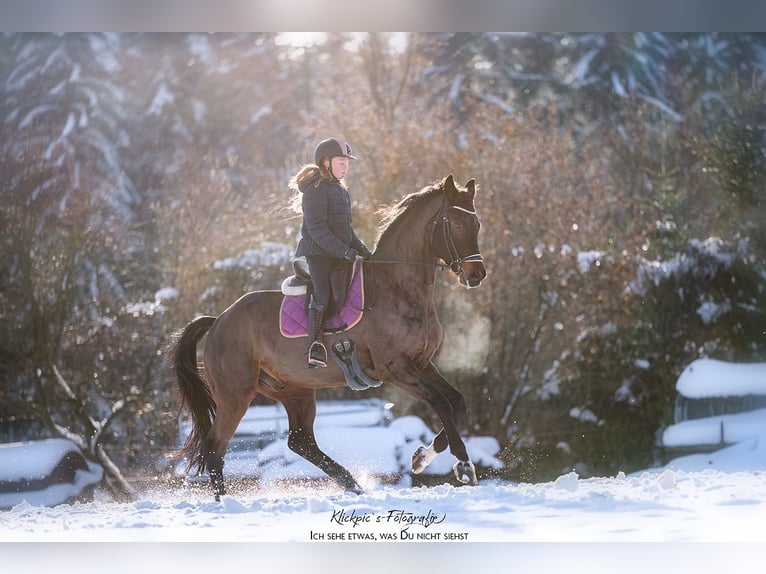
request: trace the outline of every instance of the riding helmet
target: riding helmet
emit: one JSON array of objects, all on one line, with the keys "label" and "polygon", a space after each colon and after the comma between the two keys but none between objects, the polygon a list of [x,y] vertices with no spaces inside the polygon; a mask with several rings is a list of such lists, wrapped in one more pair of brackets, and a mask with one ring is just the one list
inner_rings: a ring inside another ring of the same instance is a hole
[{"label": "riding helmet", "polygon": [[352,159],[357,159],[352,153],[351,147],[343,140],[336,138],[329,138],[320,142],[316,147],[314,152],[315,164],[318,166],[323,158],[330,158],[338,156],[343,156]]}]

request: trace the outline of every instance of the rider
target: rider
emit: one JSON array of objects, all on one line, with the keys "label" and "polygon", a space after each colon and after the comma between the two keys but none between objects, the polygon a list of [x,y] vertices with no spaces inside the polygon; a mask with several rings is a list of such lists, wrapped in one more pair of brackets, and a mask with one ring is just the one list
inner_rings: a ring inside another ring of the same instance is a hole
[{"label": "rider", "polygon": [[348,171],[350,160],[355,159],[350,146],[340,138],[329,138],[318,143],[314,151],[314,164],[304,165],[290,181],[290,188],[297,191],[303,215],[300,240],[296,252],[296,257],[306,256],[313,287],[308,308],[309,347],[308,364],[309,368],[324,367],[327,363],[327,351],[321,340],[322,329],[331,296],[330,271],[340,264],[354,262],[358,256],[368,258],[372,253],[358,237],[352,227],[351,204],[349,193],[343,180]]}]

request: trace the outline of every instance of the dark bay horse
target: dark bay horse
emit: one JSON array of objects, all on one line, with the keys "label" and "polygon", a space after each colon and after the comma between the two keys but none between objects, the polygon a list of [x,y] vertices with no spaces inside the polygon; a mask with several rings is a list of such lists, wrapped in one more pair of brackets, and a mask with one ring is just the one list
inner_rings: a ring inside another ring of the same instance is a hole
[{"label": "dark bay horse", "polygon": [[[476,473],[457,426],[466,411],[465,398],[439,372],[431,361],[442,340],[443,331],[434,307],[435,277],[440,267],[449,266],[464,287],[478,287],[487,274],[478,247],[479,220],[475,208],[476,185],[474,179],[458,187],[451,175],[440,182],[413,193],[391,207],[383,222],[372,258],[364,262],[365,292],[372,301],[359,323],[343,334],[356,347],[360,364],[371,377],[394,386],[427,403],[440,416],[443,426],[428,447],[419,447],[412,457],[412,472],[419,473],[447,446],[457,460],[453,469],[460,482],[477,485]],[[182,452],[200,472],[208,471],[216,500],[224,493],[223,466],[227,445],[254,397],[261,394],[283,403],[289,420],[288,446],[349,491],[360,493],[362,489],[349,471],[325,454],[316,443],[313,427],[316,411],[316,390],[344,386],[342,370],[335,364],[316,370],[306,368],[306,338],[292,339],[281,336],[278,316],[283,295],[278,291],[248,292],[217,317],[202,316],[187,324],[172,350],[172,360],[184,406],[192,415],[192,430]],[[207,332],[203,358],[204,379],[198,369],[196,354],[198,343]],[[339,335],[324,335],[328,348]]]}]

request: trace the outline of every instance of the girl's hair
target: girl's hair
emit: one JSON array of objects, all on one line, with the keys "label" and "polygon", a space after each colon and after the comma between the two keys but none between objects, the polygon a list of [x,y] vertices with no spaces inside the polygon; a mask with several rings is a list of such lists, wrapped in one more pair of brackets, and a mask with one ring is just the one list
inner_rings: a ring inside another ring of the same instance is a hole
[{"label": "girl's hair", "polygon": [[[314,186],[318,186],[320,182],[326,179],[333,179],[328,169],[323,166],[318,166],[315,164],[304,164],[298,171],[288,182],[288,188],[294,192],[289,201],[288,207],[297,213],[302,213],[302,193],[299,188],[301,184],[315,179]],[[345,182],[339,181],[340,185],[345,187]]]}]

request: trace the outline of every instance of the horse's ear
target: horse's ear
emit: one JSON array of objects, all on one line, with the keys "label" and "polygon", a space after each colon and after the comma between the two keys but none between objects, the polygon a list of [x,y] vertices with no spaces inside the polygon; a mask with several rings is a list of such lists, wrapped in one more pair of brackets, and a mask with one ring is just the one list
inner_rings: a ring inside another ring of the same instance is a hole
[{"label": "horse's ear", "polygon": [[473,199],[474,196],[475,198],[476,190],[476,184],[475,179],[471,179],[465,184],[466,189]]},{"label": "horse's ear", "polygon": [[443,183],[443,187],[447,192],[451,193],[456,191],[456,187],[454,181],[453,174],[449,174],[445,179]]}]

